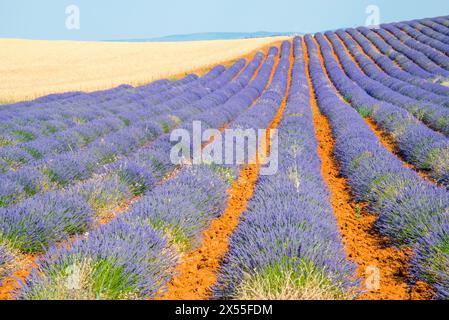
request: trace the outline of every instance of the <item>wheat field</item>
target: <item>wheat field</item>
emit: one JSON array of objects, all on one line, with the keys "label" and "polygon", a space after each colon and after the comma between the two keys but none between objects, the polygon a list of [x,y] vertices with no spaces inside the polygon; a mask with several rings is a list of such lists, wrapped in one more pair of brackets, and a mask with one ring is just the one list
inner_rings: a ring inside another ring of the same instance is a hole
[{"label": "wheat field", "polygon": [[24,40],[14,39],[0,39],[0,73],[2,80],[0,84],[0,104],[33,99],[47,94],[71,91],[91,91],[110,88],[122,84],[138,85],[162,78],[179,76],[189,72],[198,71],[218,63],[222,63],[250,53],[259,48],[284,39],[283,37],[235,40],[224,40],[162,43],[92,42]]}]

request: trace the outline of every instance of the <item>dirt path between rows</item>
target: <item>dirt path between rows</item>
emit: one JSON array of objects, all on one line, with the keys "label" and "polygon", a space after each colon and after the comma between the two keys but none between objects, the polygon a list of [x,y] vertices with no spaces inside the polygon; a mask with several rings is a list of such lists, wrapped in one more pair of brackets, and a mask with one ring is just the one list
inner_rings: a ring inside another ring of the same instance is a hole
[{"label": "dirt path between rows", "polygon": [[[176,270],[177,274],[169,284],[168,289],[161,299],[166,300],[205,300],[211,297],[210,287],[216,282],[217,276],[221,261],[227,252],[229,247],[229,238],[239,223],[241,215],[246,209],[248,203],[252,196],[258,178],[259,170],[259,164],[247,166],[241,170],[239,178],[229,190],[229,198],[227,206],[221,217],[213,221],[209,227],[203,234],[203,242],[199,248],[183,257],[181,263]],[[291,81],[291,72],[293,60],[292,54],[290,60],[290,67],[287,88],[287,92],[281,105],[276,115],[269,128],[273,129],[277,127],[281,119],[286,103]],[[270,84],[279,60],[279,55],[275,64],[268,84]],[[267,150],[269,153],[269,140],[267,140]]]},{"label": "dirt path between rows", "polygon": [[[335,143],[329,122],[325,116],[320,113],[310,76],[308,67],[307,74],[310,87],[311,101],[315,130],[319,145],[318,153],[322,163],[322,174],[330,190],[331,196],[331,202],[342,235],[348,258],[356,262],[358,266],[357,275],[363,279],[362,288],[365,292],[358,298],[364,300],[393,300],[426,299],[430,298],[427,287],[419,285],[413,288],[409,287],[407,280],[407,264],[410,253],[387,245],[387,241],[374,231],[373,227],[376,217],[368,213],[365,203],[356,203],[352,198],[350,188],[345,178],[341,176],[338,163],[335,159],[333,152]],[[306,64],[309,60],[307,45],[303,39]]]}]

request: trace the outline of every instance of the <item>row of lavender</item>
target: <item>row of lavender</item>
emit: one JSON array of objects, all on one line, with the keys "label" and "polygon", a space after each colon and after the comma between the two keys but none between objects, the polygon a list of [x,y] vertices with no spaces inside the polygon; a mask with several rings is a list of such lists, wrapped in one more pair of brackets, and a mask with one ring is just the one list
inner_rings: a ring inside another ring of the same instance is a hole
[{"label": "row of lavender", "polygon": [[[383,24],[380,29],[375,30],[375,34],[381,39],[380,42],[382,47],[382,41],[386,41],[391,46],[394,51],[398,51],[417,65],[436,75],[439,75],[448,78],[447,70],[449,70],[449,46],[447,45],[449,29],[441,23],[448,20],[441,18],[417,20],[400,23]],[[370,37],[377,46],[379,39],[373,39],[371,33]],[[359,28],[366,36],[368,32],[366,29]]]},{"label": "row of lavender", "polygon": [[[331,42],[335,42],[339,36],[345,44],[352,55],[363,70],[369,77],[379,82],[402,95],[407,96],[418,101],[427,102],[440,105],[445,107],[449,107],[449,98],[446,94],[445,96],[435,93],[430,89],[424,89],[418,84],[414,83],[410,83],[404,79],[399,79],[389,74],[383,70],[371,59],[363,53],[353,38],[343,30],[339,30],[335,34],[331,32],[327,32],[326,35],[330,37]],[[400,69],[390,60],[390,64],[386,69]],[[445,92],[449,93],[449,88],[445,88]],[[344,50],[340,53],[343,54]]]},{"label": "row of lavender", "polygon": [[[236,177],[234,168],[217,165],[210,165],[185,167],[176,176],[146,193],[130,210],[128,214],[122,215],[109,224],[90,233],[87,239],[77,241],[68,249],[53,248],[43,257],[18,297],[27,299],[72,298],[122,299],[131,298],[150,298],[160,294],[161,290],[170,279],[177,260],[177,252],[189,250],[197,245],[200,239],[201,232],[211,220],[223,211],[227,201],[226,190]],[[260,96],[270,77],[275,60],[276,49],[272,49],[256,77],[248,86],[222,106],[223,113],[235,116],[251,106],[252,102]],[[82,270],[83,283],[75,288],[68,288],[64,284],[70,276],[66,269]],[[254,115],[263,110],[262,105],[256,104],[232,122],[231,127],[235,127],[249,116],[252,121]],[[259,101],[264,101],[268,92],[288,77],[283,69],[277,69],[270,86]],[[289,44],[283,44],[281,60],[285,60]],[[264,116],[266,127],[275,110]],[[216,111],[209,115],[214,116]]]},{"label": "row of lavender", "polygon": [[396,30],[398,28],[421,43],[425,44],[447,55],[449,54],[449,47],[446,43],[449,41],[449,37],[443,34],[436,32],[430,28],[427,27],[416,22],[410,22],[409,24],[405,23],[401,23],[395,24]]},{"label": "row of lavender", "polygon": [[[8,242],[9,246],[24,252],[40,252],[53,243],[60,241],[70,235],[84,232],[94,226],[98,215],[104,207],[116,206],[154,187],[157,181],[176,168],[176,164],[171,163],[169,157],[171,145],[169,134],[164,134],[151,144],[140,149],[126,158],[120,159],[108,167],[101,167],[104,173],[93,178],[65,189],[38,194],[17,205],[2,209],[0,213],[0,230],[1,240]],[[221,83],[225,85],[215,92],[207,95],[197,102],[175,111],[174,115],[184,120],[186,126],[194,119],[221,110],[222,104],[238,93],[247,84],[261,62],[263,55],[259,53],[241,74],[234,80],[226,84],[241,68],[243,62],[240,61],[223,73]]]},{"label": "row of lavender", "polygon": [[[81,127],[90,128],[93,121],[110,117],[114,120],[114,116],[126,122],[127,111],[139,110],[172,98],[182,92],[187,87],[191,87],[211,80],[223,72],[224,66],[219,66],[207,75],[199,80],[197,76],[190,75],[178,81],[169,84],[164,87],[157,86],[151,87],[151,91],[140,88],[131,88],[123,86],[100,93],[91,93],[73,97],[59,102],[53,102],[44,104],[32,103],[26,109],[15,105],[8,106],[6,110],[0,110],[0,116],[2,123],[0,130],[1,147],[8,146],[19,146],[26,151],[36,145],[29,142],[51,137],[60,140],[74,134],[69,129]],[[9,153],[2,150],[2,157],[14,152],[18,153],[20,149],[9,148]],[[89,134],[79,129],[78,134],[88,140]],[[47,143],[52,140],[47,139]]]},{"label": "row of lavender", "polygon": [[[405,167],[402,162],[384,148],[374,134],[356,111],[344,103],[337,95],[332,85],[327,78],[320,61],[318,50],[312,37],[306,35],[306,41],[309,48],[310,58],[310,70],[321,111],[328,117],[332,127],[332,131],[336,141],[334,153],[341,166],[341,173],[347,177],[356,200],[368,202],[372,211],[379,215],[375,225],[381,234],[387,236],[395,243],[399,245],[412,245],[417,248],[410,266],[416,279],[424,280],[436,287],[436,298],[447,298],[449,269],[447,248],[448,244],[447,225],[449,214],[449,195],[446,190],[424,180],[413,171]],[[335,83],[343,87],[343,77],[335,76]],[[322,52],[329,56],[329,52],[325,48]],[[334,66],[329,74],[333,74],[337,66]]]},{"label": "row of lavender", "polygon": [[411,23],[415,23],[416,22],[423,26],[429,27],[431,30],[429,31],[435,31],[443,35],[449,36],[449,21],[447,20],[449,17],[447,16],[445,17],[440,17],[432,19],[424,19],[415,21],[411,21]]},{"label": "row of lavender", "polygon": [[[124,91],[113,99],[108,99],[104,102],[100,102],[88,107],[82,102],[85,111],[75,109],[70,113],[70,106],[62,110],[59,116],[72,122],[67,130],[60,131],[54,124],[59,120],[47,119],[54,116],[55,112],[42,111],[42,115],[33,115],[31,111],[26,113],[26,119],[17,112],[13,121],[20,126],[19,132],[27,137],[26,141],[17,142],[13,145],[0,149],[0,157],[10,167],[16,167],[47,155],[75,150],[85,146],[108,133],[133,124],[136,120],[140,120],[150,110],[160,103],[171,99],[190,89],[197,87],[208,78],[214,78],[223,72],[222,66],[216,68],[203,78],[193,82],[189,81],[189,85],[175,85],[165,93],[140,96]],[[1,126],[7,130],[17,132],[13,124],[5,122]],[[5,171],[9,168],[3,165],[1,170]],[[41,130],[45,131],[40,135],[35,132]],[[26,128],[31,127],[34,133]],[[109,125],[113,129],[106,130]],[[172,98],[167,97],[169,92]],[[84,111],[87,116],[83,115]]]},{"label": "row of lavender", "polygon": [[[92,107],[99,103],[103,107],[108,107],[105,102],[111,102],[109,106],[120,104],[125,99],[132,97],[132,93],[143,95],[150,97],[155,94],[165,94],[167,98],[171,97],[169,91],[173,91],[176,87],[188,85],[200,80],[198,76],[191,74],[177,81],[160,80],[138,87],[133,87],[129,85],[123,85],[110,89],[97,91],[89,93],[81,92],[77,92],[49,95],[30,101],[19,102],[14,104],[0,106],[0,114],[3,120],[15,119],[19,116],[25,116],[26,113],[32,113],[34,117],[42,117],[44,111],[53,111],[58,114],[67,108],[69,115],[79,107],[81,111],[85,108]],[[214,72],[220,73],[224,71],[226,67],[218,66]],[[204,77],[202,81],[207,81],[214,77],[213,73],[208,76]],[[26,117],[26,121],[32,121],[32,117]]]},{"label": "row of lavender", "polygon": [[[403,23],[397,23],[395,24],[383,24],[382,28],[411,48],[421,52],[436,64],[440,66],[444,69],[449,69],[447,52],[448,54],[448,46],[443,42],[447,41],[447,36],[433,32],[431,37],[421,32],[419,25],[415,24],[418,29]],[[440,40],[436,40],[432,37],[437,35]]]},{"label": "row of lavender", "polygon": [[402,53],[408,57],[418,65],[431,74],[446,78],[449,76],[449,72],[448,57],[434,49],[424,44],[419,42],[403,33],[402,31],[391,25],[381,25],[384,27],[374,31],[378,34],[397,51]]},{"label": "row of lavender", "polygon": [[424,69],[420,66],[416,64],[413,60],[399,51],[397,51],[391,46],[381,37],[377,34],[371,30],[367,28],[360,27],[356,29],[363,34],[369,41],[371,41],[382,54],[392,60],[397,64],[404,70],[412,75],[423,79],[430,80],[434,78],[434,75]]},{"label": "row of lavender", "polygon": [[[428,81],[414,74],[410,70],[407,66],[411,67],[413,62],[406,63],[408,58],[396,52],[384,42],[385,41],[373,32],[367,32],[367,37],[359,31],[355,29],[347,29],[345,30],[338,30],[336,33],[340,35],[342,32],[346,31],[358,44],[366,54],[369,57],[387,74],[393,77],[421,88],[433,93],[444,96],[449,96],[449,88],[441,84]],[[389,54],[387,55],[381,53],[388,49]],[[368,34],[371,39],[368,39]]]},{"label": "row of lavender", "polygon": [[[32,150],[40,155],[41,159],[28,161],[20,153],[25,151],[15,146],[13,150],[0,150],[6,153],[12,151],[7,158],[16,164],[12,159],[20,159],[21,163],[31,162],[27,165],[20,167],[13,165],[14,169],[2,175],[4,182],[0,195],[0,207],[11,205],[39,192],[64,187],[77,181],[89,178],[104,165],[113,162],[118,158],[127,154],[146,144],[179,124],[180,119],[169,112],[177,112],[181,109],[213,92],[216,88],[230,80],[241,68],[245,62],[240,61],[223,73],[222,67],[215,68],[210,72],[193,87],[189,85],[172,98],[162,104],[148,105],[142,104],[139,113],[135,110],[125,111],[126,115],[126,124],[117,131],[111,130],[111,122],[95,122],[87,128],[82,126],[73,130],[60,141],[55,137],[47,137],[33,141]],[[82,139],[78,133],[83,131],[90,132],[89,144],[85,145],[87,139]],[[110,132],[107,136],[100,137],[106,132]],[[120,107],[126,110],[126,103]]]},{"label": "row of lavender", "polygon": [[[338,33],[345,41],[350,51],[359,62],[357,66],[345,52],[345,48],[334,33],[326,33],[327,38],[331,41],[332,47],[321,34],[317,34],[316,38],[320,45],[327,71],[335,85],[348,102],[353,105],[362,115],[372,117],[382,129],[390,134],[406,160],[422,170],[428,170],[434,179],[445,186],[449,186],[449,139],[442,134],[432,130],[419,121],[406,110],[387,102],[373,98],[364,89],[363,83],[375,82],[363,74],[361,70],[370,75],[375,73],[380,81],[388,81],[395,82],[395,80],[380,72],[375,64],[357,51],[354,43],[342,33]],[[339,66],[338,62],[334,60],[333,51],[341,63],[343,70]]]},{"label": "row of lavender", "polygon": [[[355,57],[359,60],[360,68],[354,66],[355,64],[350,57],[346,54],[343,46],[336,35],[329,32],[325,34],[336,48],[335,52],[338,56],[348,75],[369,94],[380,101],[385,101],[405,109],[419,119],[423,121],[430,127],[449,136],[449,109],[445,104],[437,103],[439,101],[434,97],[430,98],[431,102],[428,102],[429,98],[425,98],[421,91],[421,98],[415,97],[409,97],[415,94],[410,92],[419,93],[420,88],[415,86],[404,86],[403,82],[382,72],[368,59],[362,53],[356,53]],[[349,38],[342,31],[337,34],[348,42]],[[354,46],[349,46],[350,50],[354,50]]]},{"label": "row of lavender", "polygon": [[287,103],[279,129],[279,170],[276,175],[259,177],[253,197],[236,231],[231,237],[229,251],[221,268],[214,290],[216,298],[247,299],[338,299],[351,297],[351,289],[355,284],[355,266],[347,261],[329,198],[329,192],[321,176],[321,165],[317,152],[318,146],[314,131],[306,69],[301,39],[297,37],[294,41],[294,51],[295,59],[292,71],[292,81]]}]

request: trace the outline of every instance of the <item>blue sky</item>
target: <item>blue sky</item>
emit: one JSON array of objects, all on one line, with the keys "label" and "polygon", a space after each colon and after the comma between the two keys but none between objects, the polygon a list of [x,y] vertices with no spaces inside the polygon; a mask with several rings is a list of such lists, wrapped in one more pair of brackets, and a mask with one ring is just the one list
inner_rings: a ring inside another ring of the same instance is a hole
[{"label": "blue sky", "polygon": [[[352,26],[364,25],[367,17],[365,10],[368,5],[377,5],[380,10],[381,22],[388,22],[444,15],[449,15],[449,0],[443,0],[337,0],[184,0],[52,0],[0,0],[0,38],[62,39],[85,40],[102,40],[146,38],[175,34],[184,34],[202,32],[241,32],[264,31],[313,32]],[[70,5],[76,5],[80,11],[80,30],[70,30],[66,28],[66,8]]]}]

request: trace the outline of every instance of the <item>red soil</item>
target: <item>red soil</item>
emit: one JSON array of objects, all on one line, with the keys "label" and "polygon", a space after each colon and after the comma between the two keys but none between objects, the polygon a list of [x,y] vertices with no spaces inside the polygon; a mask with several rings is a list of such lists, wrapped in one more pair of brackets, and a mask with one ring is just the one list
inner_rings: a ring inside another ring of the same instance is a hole
[{"label": "red soil", "polygon": [[28,276],[31,270],[35,266],[35,262],[37,258],[35,255],[27,254],[28,255],[23,254],[20,258],[18,263],[19,267],[17,271],[16,271],[9,277],[4,280],[2,286],[0,286],[0,300],[8,300],[12,299],[14,294],[15,290],[19,289],[20,285],[20,281],[25,280]]},{"label": "red soil", "polygon": [[[249,165],[241,171],[239,179],[233,185],[229,191],[229,198],[227,206],[221,217],[213,221],[208,229],[203,232],[203,242],[199,248],[183,257],[181,263],[176,270],[177,274],[168,285],[168,292],[160,299],[169,300],[204,300],[210,298],[211,293],[209,288],[217,281],[217,272],[220,266],[222,260],[229,248],[229,238],[239,223],[241,214],[245,211],[249,200],[251,199],[257,180],[259,172],[259,163],[253,165]],[[288,91],[276,115],[269,128],[273,129],[277,127],[281,119],[287,101]],[[279,60],[279,56],[271,73],[270,84]],[[267,152],[269,152],[269,147],[270,141],[267,134]],[[291,76],[289,76],[287,90],[289,90],[291,81]],[[293,56],[291,56],[290,73],[293,61]]]},{"label": "red soil", "polygon": [[[311,102],[316,134],[319,144],[318,154],[322,162],[322,174],[331,192],[331,201],[347,253],[348,258],[356,262],[358,266],[357,271],[358,276],[365,280],[364,292],[359,298],[365,300],[393,300],[428,299],[432,296],[426,285],[421,284],[412,288],[407,285],[407,264],[410,253],[397,248],[389,247],[387,240],[372,230],[376,217],[367,212],[365,203],[356,203],[350,193],[350,188],[345,178],[341,177],[338,162],[334,159],[333,151],[335,143],[328,120],[319,110],[313,89],[309,71],[307,70],[309,84],[311,88]],[[374,270],[379,271],[379,287],[367,285],[371,283]],[[305,58],[308,64],[309,58],[306,49]],[[304,40],[303,45],[307,49]]]}]

